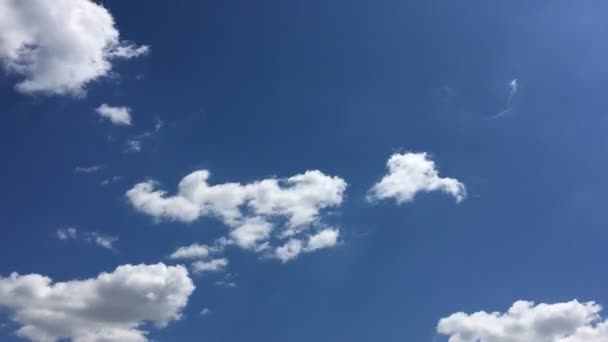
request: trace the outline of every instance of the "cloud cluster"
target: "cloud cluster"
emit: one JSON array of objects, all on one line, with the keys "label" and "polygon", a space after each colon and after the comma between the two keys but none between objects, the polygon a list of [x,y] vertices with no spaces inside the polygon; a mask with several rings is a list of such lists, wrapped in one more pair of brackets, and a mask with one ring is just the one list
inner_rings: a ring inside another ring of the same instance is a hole
[{"label": "cloud cluster", "polygon": [[387,163],[388,173],[377,183],[371,188],[367,197],[369,201],[373,201],[387,199],[394,199],[400,204],[413,201],[415,196],[420,192],[425,192],[440,191],[452,195],[458,203],[466,197],[466,190],[464,184],[453,178],[446,178],[440,177],[434,161],[432,161],[427,153],[413,153],[409,152],[401,154],[393,154],[389,159]]},{"label": "cloud cluster", "polygon": [[108,120],[112,123],[119,126],[130,126],[132,123],[131,113],[131,109],[127,107],[110,106],[105,103],[96,108],[97,113],[103,118]]},{"label": "cloud cluster", "polygon": [[83,95],[85,86],[92,81],[109,74],[112,67],[112,61],[116,59],[129,59],[146,54],[149,50],[147,46],[138,46],[121,40],[112,15],[104,7],[89,0],[2,0],[0,4],[0,62],[7,71],[21,76],[22,80],[15,86],[19,92],[30,94],[38,93],[64,95]]},{"label": "cloud cluster", "polygon": [[[136,210],[158,219],[192,222],[201,217],[213,217],[219,219],[231,228],[230,242],[244,249],[256,251],[268,251],[271,237],[281,240],[289,239],[288,244],[276,249],[275,256],[282,260],[289,260],[302,251],[311,251],[336,245],[339,230],[324,228],[320,222],[320,217],[324,211],[341,205],[347,184],[343,179],[326,175],[319,171],[310,171],[284,179],[269,178],[243,185],[239,183],[225,183],[211,186],[208,182],[211,173],[205,169],[189,174],[179,182],[177,194],[170,196],[164,190],[158,190],[156,182],[150,181],[137,184],[125,194],[127,199]],[[311,228],[322,228],[320,235],[305,235]],[[303,241],[299,235],[304,235],[311,241]],[[294,247],[300,243],[300,248]]]},{"label": "cloud cluster", "polygon": [[101,234],[97,232],[79,232],[76,227],[69,227],[67,228],[61,228],[56,231],[56,237],[60,240],[64,241],[71,240],[81,240],[87,243],[93,244],[99,247],[111,250],[114,250],[114,243],[119,240],[117,237],[105,235]]},{"label": "cloud cluster", "polygon": [[449,337],[449,342],[594,342],[603,342],[608,341],[608,320],[603,320],[600,315],[601,307],[593,302],[581,303],[575,300],[569,302],[550,304],[536,304],[526,301],[518,301],[505,313],[494,312],[490,313],[481,311],[474,314],[456,313],[439,321],[437,328],[438,333]]},{"label": "cloud cluster", "polygon": [[303,252],[312,252],[320,249],[333,247],[337,245],[339,236],[339,230],[332,228],[326,228],[313,235],[308,237],[307,242],[300,239],[291,239],[281,246],[276,249],[275,253],[277,258],[284,263],[289,261],[299,256]]},{"label": "cloud cluster", "polygon": [[0,276],[0,307],[9,308],[14,321],[20,325],[16,335],[37,342],[49,342],[67,339],[77,342],[105,342],[110,341],[133,342],[147,342],[145,323],[150,322],[162,327],[181,317],[181,310],[186,306],[189,297],[195,288],[185,268],[181,266],[167,266],[161,263],[154,265],[121,265],[111,273],[103,273],[95,278],[54,283],[50,278],[37,274],[19,275],[15,273],[5,278]]},{"label": "cloud cluster", "polygon": [[192,263],[191,268],[194,273],[202,274],[203,273],[221,271],[228,265],[228,260],[225,258],[210,258],[214,255],[222,252],[224,248],[224,243],[222,239],[214,246],[207,246],[209,245],[195,243],[190,245],[177,248],[168,258],[174,260],[192,259],[197,260]]}]

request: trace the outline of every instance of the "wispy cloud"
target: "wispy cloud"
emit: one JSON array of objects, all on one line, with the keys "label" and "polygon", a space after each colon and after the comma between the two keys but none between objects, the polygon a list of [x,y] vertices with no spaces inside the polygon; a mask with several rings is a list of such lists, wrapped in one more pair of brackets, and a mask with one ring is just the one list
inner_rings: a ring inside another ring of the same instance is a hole
[{"label": "wispy cloud", "polygon": [[206,317],[212,314],[212,311],[208,308],[203,308],[200,313],[202,315],[200,316]]},{"label": "wispy cloud", "polygon": [[110,250],[115,250],[114,244],[118,239],[118,237],[105,235],[97,232],[84,232],[80,231],[75,227],[69,227],[67,228],[62,228],[58,229],[55,233],[56,238],[62,241],[74,240],[75,241],[80,241],[98,246],[99,247]]},{"label": "wispy cloud", "polygon": [[510,113],[512,109],[512,102],[514,97],[517,93],[519,88],[519,81],[518,79],[514,79],[509,82],[509,91],[505,108],[503,110],[496,114],[490,117],[489,119],[497,119],[506,115]]},{"label": "wispy cloud", "polygon": [[131,152],[141,152],[143,149],[142,145],[144,140],[153,136],[159,132],[164,126],[164,122],[161,120],[157,120],[153,129],[149,131],[146,131],[133,137],[125,142],[125,146],[124,151],[128,153]]},{"label": "wispy cloud", "polygon": [[100,185],[105,186],[109,185],[109,184],[123,180],[125,178],[122,176],[113,176],[103,179],[100,183]]},{"label": "wispy cloud", "polygon": [[99,247],[111,250],[115,250],[114,248],[114,244],[118,239],[117,237],[104,235],[100,234],[96,232],[92,232],[87,234],[86,238],[85,238],[87,242],[92,243],[98,246]]},{"label": "wispy cloud", "polygon": [[97,165],[85,166],[79,166],[75,167],[74,172],[78,174],[88,174],[97,172],[102,170],[104,167],[103,165],[95,164]]},{"label": "wispy cloud", "polygon": [[56,237],[60,240],[72,240],[77,238],[78,232],[77,234],[77,229],[74,227],[69,227],[67,228],[61,228],[56,231]]}]

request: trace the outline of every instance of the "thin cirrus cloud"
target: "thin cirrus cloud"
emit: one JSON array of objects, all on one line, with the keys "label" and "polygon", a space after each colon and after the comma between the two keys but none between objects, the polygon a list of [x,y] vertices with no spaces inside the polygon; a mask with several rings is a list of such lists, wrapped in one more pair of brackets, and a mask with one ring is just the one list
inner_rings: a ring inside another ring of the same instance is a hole
[{"label": "thin cirrus cloud", "polygon": [[471,314],[460,312],[441,319],[437,326],[438,334],[448,337],[448,342],[531,342],[603,342],[608,341],[608,320],[601,318],[600,314],[602,307],[594,302],[582,303],[573,299],[574,301],[550,304],[537,304],[527,301],[516,301],[507,312],[488,312],[482,311]]},{"label": "thin cirrus cloud", "polygon": [[0,308],[8,309],[13,319],[19,326],[16,335],[34,341],[47,341],[70,340],[76,342],[107,341],[138,342],[148,341],[145,323],[150,322],[161,328],[181,318],[181,312],[195,288],[187,270],[181,266],[167,266],[160,263],[155,265],[124,265],[117,267],[112,273],[102,273],[95,278],[62,282],[54,282],[48,277],[38,274],[21,275],[14,273],[7,277],[0,277]]},{"label": "thin cirrus cloud", "polygon": [[119,32],[115,25],[115,20],[107,9],[93,1],[85,0],[20,0],[20,1],[0,1],[0,63],[10,73],[18,75],[22,78],[15,86],[17,91],[27,94],[69,95],[84,96],[86,85],[109,74],[115,59],[130,59],[147,54],[150,49],[146,46],[140,46],[121,40]]},{"label": "thin cirrus cloud", "polygon": [[111,106],[104,103],[96,108],[96,112],[104,119],[108,120],[113,124],[119,126],[128,126],[132,125],[132,121],[131,110],[129,107],[115,106]]},{"label": "thin cirrus cloud", "polygon": [[95,173],[100,171],[105,167],[102,165],[92,165],[88,166],[79,166],[74,169],[74,172],[78,174],[88,174]]},{"label": "thin cirrus cloud", "polygon": [[61,228],[56,231],[56,235],[59,240],[63,240],[63,241],[76,239],[78,237],[78,233],[76,228],[74,227],[70,227],[66,228]]},{"label": "thin cirrus cloud", "polygon": [[502,110],[498,113],[488,118],[490,119],[490,120],[502,118],[512,112],[512,103],[515,96],[518,93],[519,89],[519,81],[517,78],[511,80],[508,85],[509,89],[509,92],[507,98],[506,105],[503,110]]},{"label": "thin cirrus cloud", "polygon": [[118,237],[105,235],[97,232],[84,232],[80,231],[75,227],[68,227],[66,228],[61,228],[56,231],[55,235],[59,240],[66,241],[72,240],[76,241],[80,241],[95,245],[102,248],[110,250],[115,250],[114,242],[118,241]]},{"label": "thin cirrus cloud", "polygon": [[458,203],[466,198],[466,190],[465,185],[456,179],[439,176],[439,172],[434,162],[427,153],[419,153],[407,152],[393,154],[389,159],[387,163],[387,174],[377,183],[370,190],[367,197],[368,201],[373,202],[380,200],[393,199],[399,204],[412,202],[418,193],[439,191],[453,196]]},{"label": "thin cirrus cloud", "polygon": [[163,128],[164,124],[163,120],[157,120],[155,124],[153,129],[136,135],[129,139],[125,143],[124,152],[128,153],[137,152],[141,152],[143,149],[143,144],[145,140],[154,136]]},{"label": "thin cirrus cloud", "polygon": [[[180,181],[177,193],[171,196],[165,191],[157,189],[158,185],[153,181],[138,183],[126,192],[127,201],[138,211],[159,220],[178,221],[188,223],[196,220],[201,217],[213,217],[219,219],[230,228],[228,242],[243,249],[266,253],[284,261],[290,260],[305,250],[310,251],[333,246],[337,240],[339,231],[334,229],[332,233],[323,232],[326,228],[321,222],[322,217],[327,210],[339,207],[342,203],[347,183],[341,178],[324,174],[316,169],[284,179],[265,179],[242,185],[238,183],[209,184],[210,172],[204,169],[189,174]],[[312,238],[320,231],[324,233],[321,238]],[[273,242],[279,243],[279,247],[272,247]],[[301,248],[292,247],[299,243]]]}]

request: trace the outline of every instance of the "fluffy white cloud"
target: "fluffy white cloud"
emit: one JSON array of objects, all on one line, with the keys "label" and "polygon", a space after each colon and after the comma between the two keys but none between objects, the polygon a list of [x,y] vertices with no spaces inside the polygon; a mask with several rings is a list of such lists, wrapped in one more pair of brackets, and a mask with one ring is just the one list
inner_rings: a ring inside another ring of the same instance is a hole
[{"label": "fluffy white cloud", "polygon": [[120,107],[110,106],[105,103],[96,108],[97,113],[103,118],[108,120],[116,125],[123,126],[128,126],[132,124],[131,109],[127,107]]},{"label": "fluffy white cloud", "polygon": [[206,245],[196,243],[189,246],[180,247],[173,252],[170,256],[171,259],[202,259],[206,258],[211,254],[212,248]]},{"label": "fluffy white cloud", "polygon": [[[127,199],[136,210],[158,219],[175,220],[185,222],[192,222],[201,217],[214,217],[219,219],[231,228],[230,237],[232,242],[242,248],[261,252],[269,247],[269,240],[273,237],[279,240],[285,240],[297,235],[305,234],[308,230],[319,225],[320,217],[325,210],[341,205],[347,184],[343,179],[326,175],[319,171],[310,171],[284,179],[266,179],[243,185],[239,183],[225,183],[211,186],[208,182],[210,175],[208,170],[199,170],[188,175],[179,182],[177,194],[170,196],[163,190],[157,190],[157,184],[152,181],[137,184],[125,194]],[[314,237],[310,250],[327,247],[336,243],[331,241],[335,234],[331,232],[325,232],[322,236]],[[285,249],[281,255],[289,255]],[[290,259],[281,256],[281,260]]]},{"label": "fluffy white cloud", "polygon": [[608,321],[602,319],[600,315],[601,307],[593,302],[581,303],[575,300],[570,302],[551,304],[536,304],[526,301],[518,301],[505,313],[494,312],[490,313],[481,311],[474,314],[456,313],[439,321],[437,328],[438,333],[449,337],[449,342],[594,342],[603,342],[608,341]]},{"label": "fluffy white cloud", "polygon": [[273,228],[272,224],[256,217],[252,219],[247,220],[230,232],[230,236],[237,245],[245,249],[262,249],[266,246],[260,242],[268,240]]},{"label": "fluffy white cloud", "polygon": [[417,193],[422,192],[441,191],[452,195],[458,203],[466,197],[466,190],[464,185],[456,179],[440,177],[435,164],[429,157],[427,153],[404,153],[402,154],[395,154],[391,156],[387,163],[388,173],[377,183],[371,188],[367,197],[369,201],[381,200],[391,198],[395,199],[399,204],[412,201]]},{"label": "fluffy white cloud", "polygon": [[75,342],[105,342],[109,341],[136,342],[147,341],[145,323],[150,322],[162,327],[181,317],[181,311],[187,303],[189,297],[195,288],[185,268],[181,266],[166,266],[162,264],[154,265],[121,265],[111,273],[102,273],[96,278],[55,283],[49,278],[38,274],[20,275],[13,273],[8,278],[0,277],[0,307],[9,308],[14,321],[20,325],[16,335],[37,342],[55,342],[59,340],[70,339]]},{"label": "fluffy white cloud", "polygon": [[274,256],[282,262],[284,263],[294,259],[304,252],[313,252],[320,249],[333,247],[338,243],[339,233],[339,229],[326,228],[315,234],[310,236],[306,242],[298,239],[291,239],[281,246],[277,247],[274,252]]},{"label": "fluffy white cloud", "polygon": [[112,16],[104,7],[89,0],[1,0],[0,5],[0,62],[7,71],[23,76],[23,80],[15,86],[18,91],[29,94],[36,93],[81,95],[89,82],[109,74],[112,67],[112,60],[119,58],[126,59],[139,56],[148,52],[148,47],[130,44],[121,41]]},{"label": "fluffy white cloud", "polygon": [[303,244],[301,240],[295,239],[291,239],[283,245],[275,249],[275,253],[276,257],[284,263],[293,259],[297,257],[301,253],[303,249]]},{"label": "fluffy white cloud", "polygon": [[194,273],[199,273],[199,274],[211,272],[215,272],[224,270],[229,263],[227,259],[223,258],[217,258],[219,259],[206,260],[202,260],[192,263],[191,268]]},{"label": "fluffy white cloud", "polygon": [[332,247],[336,245],[338,241],[339,234],[339,230],[335,229],[327,228],[314,235],[309,238],[306,248],[306,251],[314,251],[320,249]]}]

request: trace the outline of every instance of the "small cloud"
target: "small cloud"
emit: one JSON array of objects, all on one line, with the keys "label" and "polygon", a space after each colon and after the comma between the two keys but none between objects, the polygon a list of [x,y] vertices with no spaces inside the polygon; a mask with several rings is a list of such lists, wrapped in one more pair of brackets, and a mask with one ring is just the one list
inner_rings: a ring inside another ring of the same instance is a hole
[{"label": "small cloud", "polygon": [[189,246],[180,247],[170,255],[169,259],[203,259],[208,257],[212,253],[212,248],[206,245],[196,243]]},{"label": "small cloud", "polygon": [[128,140],[125,145],[125,152],[141,152],[142,150],[142,145],[141,141],[137,140]]},{"label": "small cloud", "polygon": [[112,123],[119,126],[130,126],[132,123],[131,113],[131,109],[127,107],[118,107],[110,106],[104,103],[96,109],[97,113],[103,118],[108,120]]},{"label": "small cloud", "polygon": [[110,250],[114,250],[114,243],[119,239],[116,237],[102,235],[96,232],[91,232],[93,233],[88,233],[86,238],[85,239],[87,242],[92,243],[100,247]]},{"label": "small cloud", "polygon": [[78,232],[77,234],[77,229],[74,227],[69,227],[67,228],[62,228],[57,230],[56,233],[57,238],[64,241],[67,240],[72,240],[77,238]]},{"label": "small cloud", "polygon": [[206,317],[212,314],[212,311],[208,308],[203,308],[200,313],[202,315],[200,316]]},{"label": "small cloud", "polygon": [[143,139],[144,140],[153,136],[161,130],[164,126],[164,122],[161,120],[157,120],[153,130],[147,131],[137,135],[126,141],[125,146],[125,152],[129,153],[130,152],[142,152]]},{"label": "small cloud", "polygon": [[368,202],[373,202],[386,199],[393,199],[399,204],[412,202],[417,194],[421,192],[430,192],[439,191],[453,196],[458,203],[462,201],[467,197],[465,185],[455,178],[441,177],[435,163],[427,153],[418,153],[408,152],[403,154],[397,153],[392,155],[387,162],[387,172],[385,176],[369,190],[367,198]]},{"label": "small cloud", "polygon": [[516,78],[509,82],[509,92],[505,108],[497,114],[496,114],[488,118],[491,119],[497,119],[502,117],[508,114],[512,111],[512,104],[514,96],[517,94],[519,87],[519,80]]},{"label": "small cloud", "polygon": [[309,238],[307,245],[305,249],[308,252],[315,251],[321,249],[333,247],[337,244],[339,235],[340,233],[338,229],[327,228],[314,235]]},{"label": "small cloud", "polygon": [[132,44],[124,44],[119,46],[112,51],[107,54],[111,57],[118,58],[124,58],[128,59],[143,56],[149,54],[150,50],[149,46],[143,45],[139,46]]},{"label": "small cloud", "polygon": [[511,89],[511,93],[514,95],[518,90],[518,79],[513,79],[509,84]]},{"label": "small cloud", "polygon": [[92,166],[87,166],[85,167],[81,166],[77,166],[74,170],[75,173],[80,174],[88,174],[97,172],[103,169],[105,167],[102,165],[90,165]]},{"label": "small cloud", "polygon": [[57,239],[64,241],[72,240],[75,241],[79,241],[87,243],[92,244],[105,249],[114,250],[114,244],[118,239],[117,237],[109,236],[101,234],[97,232],[80,232],[74,227],[69,227],[67,228],[61,228],[56,231],[56,235]]},{"label": "small cloud", "polygon": [[303,245],[301,241],[296,239],[291,239],[282,246],[276,248],[275,253],[276,257],[282,262],[285,263],[291,260],[296,258],[302,251]]},{"label": "small cloud", "polygon": [[124,179],[124,177],[122,176],[112,176],[101,181],[100,184],[102,186],[106,186],[112,183],[120,181]]},{"label": "small cloud", "polygon": [[237,286],[236,282],[232,281],[228,281],[223,280],[219,281],[216,281],[215,284],[217,286],[229,288],[236,288]]},{"label": "small cloud", "polygon": [[195,273],[201,274],[211,272],[216,272],[224,270],[228,264],[228,260],[224,258],[217,258],[219,259],[207,260],[203,261],[203,260],[192,263],[191,268],[194,274]]}]

